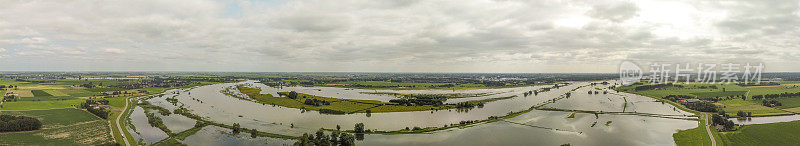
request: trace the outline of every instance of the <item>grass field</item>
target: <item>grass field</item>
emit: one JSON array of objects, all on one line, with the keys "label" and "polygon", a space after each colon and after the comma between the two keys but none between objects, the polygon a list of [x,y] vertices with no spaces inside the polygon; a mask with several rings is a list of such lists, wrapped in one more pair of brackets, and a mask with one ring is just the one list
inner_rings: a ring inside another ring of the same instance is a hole
[{"label": "grass field", "polygon": [[738,111],[751,112],[755,115],[769,115],[786,114],[790,114],[790,113],[773,108],[763,106],[755,101],[750,100],[746,101],[741,99],[733,99],[731,100],[723,100],[718,102],[722,104],[723,104],[723,109],[730,114],[734,114]]},{"label": "grass field", "polygon": [[[633,91],[634,88],[642,85],[626,86],[618,88],[620,90],[640,94],[653,97],[663,97],[669,95],[686,95],[693,96],[704,99],[719,97],[723,99],[730,96],[743,95],[751,96],[756,95],[771,94],[787,92],[800,92],[800,89],[796,88],[792,89],[786,89],[785,86],[791,86],[792,84],[773,86],[748,86],[744,87],[733,84],[718,84],[696,83],[681,83],[675,84],[684,86],[683,88],[675,87],[668,87],[659,89],[638,91]],[[726,100],[720,100],[718,103],[722,109],[730,113],[734,113],[740,110],[746,112],[751,112],[755,115],[763,116],[789,114],[789,112],[773,108],[762,106],[760,100],[753,100],[748,97],[746,101],[739,98],[733,98]],[[778,108],[789,108],[800,107],[800,98],[796,99],[788,99],[777,99],[780,100],[786,100],[784,106]],[[716,85],[717,89],[707,88],[703,89],[699,88],[703,86],[707,87]],[[789,84],[794,82],[785,82]]]},{"label": "grass field", "polygon": [[54,96],[42,90],[31,90],[31,91],[35,98],[36,97],[47,97]]},{"label": "grass field", "polygon": [[102,144],[113,143],[108,124],[105,120],[99,118],[84,111],[76,109],[55,109],[51,110],[14,111],[3,111],[3,114],[9,114],[31,116],[41,120],[43,124],[43,128],[39,130],[23,132],[4,133],[0,133],[0,145],[98,145]]},{"label": "grass field", "polygon": [[0,108],[0,110],[25,110],[42,109],[46,109],[65,108],[72,107],[71,105],[79,106],[81,102],[82,103],[86,100],[77,99],[73,99],[71,100],[49,101],[28,101],[4,102],[3,104],[3,108]]},{"label": "grass field", "polygon": [[794,121],[792,122],[772,123],[768,124],[748,125],[742,127],[739,131],[722,133],[720,134],[725,145],[763,145],[767,146],[788,145],[796,145],[800,144],[800,121]]},{"label": "grass field", "polygon": [[682,130],[678,132],[673,134],[673,137],[677,146],[711,146],[711,141],[701,123],[698,122],[698,127],[692,129]]},{"label": "grass field", "polygon": [[62,92],[58,90],[44,90],[45,93],[46,91],[46,93],[51,95],[52,96],[69,96],[71,95]]}]

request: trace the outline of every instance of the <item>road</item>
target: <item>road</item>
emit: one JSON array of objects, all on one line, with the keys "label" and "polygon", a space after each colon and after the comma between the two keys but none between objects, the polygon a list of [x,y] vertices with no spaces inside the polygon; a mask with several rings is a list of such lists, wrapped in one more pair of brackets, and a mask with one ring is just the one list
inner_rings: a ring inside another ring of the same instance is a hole
[{"label": "road", "polygon": [[709,115],[704,113],[703,116],[704,116],[706,120],[705,121],[705,127],[707,128],[705,128],[709,137],[711,141],[712,146],[716,146],[716,142],[713,135],[710,129],[713,127],[710,127],[709,122]]},{"label": "road", "polygon": [[131,99],[133,99],[135,98],[130,98],[130,99],[126,99],[124,110],[119,114],[116,120],[116,124],[118,128],[118,130],[121,135],[124,142],[126,146],[130,146],[130,142],[129,144],[128,140],[125,135],[121,125],[120,124],[120,120],[121,118],[128,110],[129,103]]}]

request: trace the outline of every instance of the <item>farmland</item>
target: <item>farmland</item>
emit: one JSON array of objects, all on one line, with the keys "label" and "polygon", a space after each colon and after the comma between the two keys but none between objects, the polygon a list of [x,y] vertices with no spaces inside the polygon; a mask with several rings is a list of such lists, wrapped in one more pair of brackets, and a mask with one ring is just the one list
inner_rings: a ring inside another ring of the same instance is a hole
[{"label": "farmland", "polygon": [[84,111],[70,108],[64,109],[41,110],[23,111],[3,111],[2,114],[20,115],[32,117],[39,119],[43,125],[41,130],[23,132],[5,133],[0,133],[0,145],[94,145],[107,144],[112,142],[112,138],[110,132],[107,121],[99,118]]},{"label": "farmland", "polygon": [[[788,93],[800,92],[800,88],[791,88],[791,86],[796,86],[799,82],[792,82],[784,81],[780,85],[766,86],[741,86],[733,84],[718,84],[696,83],[692,82],[688,83],[679,83],[675,84],[683,87],[677,87],[673,86],[647,90],[641,90],[637,91],[632,89],[637,87],[651,84],[646,84],[620,87],[617,90],[630,92],[653,97],[660,98],[669,95],[684,95],[696,97],[700,99],[713,100],[717,100],[716,104],[722,109],[728,112],[734,112],[738,111],[751,112],[757,116],[781,115],[786,114],[797,113],[797,109],[787,110],[793,108],[800,107],[800,97],[779,98],[775,99],[783,104],[781,106],[773,107],[767,107],[762,105],[761,100],[755,100],[750,97],[757,95]],[[743,99],[736,96],[747,96]]]},{"label": "farmland", "polygon": [[800,131],[800,121],[794,121],[790,122],[774,123],[769,124],[747,125],[742,128],[738,131],[730,132],[724,132],[720,134],[725,145],[795,145],[800,143],[800,138],[799,140],[800,134],[796,131]]}]

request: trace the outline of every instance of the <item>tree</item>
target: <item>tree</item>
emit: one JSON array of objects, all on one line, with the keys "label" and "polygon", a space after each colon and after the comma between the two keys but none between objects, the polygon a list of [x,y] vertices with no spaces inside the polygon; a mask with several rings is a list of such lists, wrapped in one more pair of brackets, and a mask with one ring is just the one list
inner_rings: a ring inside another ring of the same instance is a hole
[{"label": "tree", "polygon": [[339,141],[339,145],[342,146],[354,146],[355,138],[353,135],[346,133],[342,133],[340,136]]},{"label": "tree", "polygon": [[362,123],[358,123],[356,124],[355,124],[354,128],[354,132],[359,133],[363,133],[364,131],[365,125]]},{"label": "tree", "polygon": [[258,132],[255,128],[253,129],[252,129],[250,133],[252,138],[256,138],[258,136]]},{"label": "tree", "polygon": [[241,131],[240,128],[241,128],[240,125],[241,124],[235,123],[233,125],[233,129],[232,127],[233,131],[232,130],[233,134],[237,134]]},{"label": "tree", "polygon": [[337,131],[340,131],[341,129],[340,125],[337,125],[336,127]]},{"label": "tree", "polygon": [[292,91],[288,93],[287,96],[288,97],[292,99],[296,99],[298,95],[298,93],[294,91]]}]

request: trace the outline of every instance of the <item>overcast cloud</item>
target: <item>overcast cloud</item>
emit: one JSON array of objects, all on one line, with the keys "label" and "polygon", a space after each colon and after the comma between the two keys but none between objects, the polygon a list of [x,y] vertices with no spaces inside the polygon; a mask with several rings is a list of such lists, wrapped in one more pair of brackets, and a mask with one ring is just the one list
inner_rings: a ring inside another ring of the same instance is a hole
[{"label": "overcast cloud", "polygon": [[235,1],[184,0],[142,0],[120,1],[93,0],[0,0],[0,71],[354,71],[377,72],[614,72],[621,61],[629,60],[644,64],[652,62],[701,63],[765,63],[769,72],[800,71],[800,4],[797,0],[733,1],[699,0],[676,1],[516,1],[512,0],[478,1],[399,0],[395,1],[351,0]]}]

